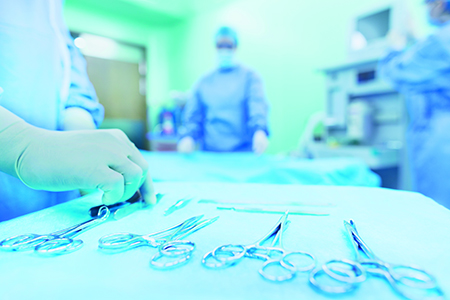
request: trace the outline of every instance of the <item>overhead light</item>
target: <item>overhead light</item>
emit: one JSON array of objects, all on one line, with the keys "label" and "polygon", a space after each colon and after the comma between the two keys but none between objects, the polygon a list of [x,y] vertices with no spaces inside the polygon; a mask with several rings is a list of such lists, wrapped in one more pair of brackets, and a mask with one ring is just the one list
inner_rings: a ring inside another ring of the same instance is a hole
[{"label": "overhead light", "polygon": [[111,39],[94,35],[84,33],[75,39],[75,44],[78,48],[82,49],[83,54],[96,57],[108,59],[114,59],[117,55],[118,50],[118,46],[117,42]]}]

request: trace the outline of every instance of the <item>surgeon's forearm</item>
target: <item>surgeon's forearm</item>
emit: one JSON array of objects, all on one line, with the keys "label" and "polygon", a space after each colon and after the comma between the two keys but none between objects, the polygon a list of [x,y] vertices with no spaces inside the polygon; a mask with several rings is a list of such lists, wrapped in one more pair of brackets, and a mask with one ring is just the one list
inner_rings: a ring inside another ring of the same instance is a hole
[{"label": "surgeon's forearm", "polygon": [[398,72],[399,67],[398,64],[400,63],[398,59],[403,53],[403,52],[393,50],[389,51],[388,51],[384,58],[381,59],[378,65],[378,71],[383,77],[385,79],[393,81],[395,76]]},{"label": "surgeon's forearm", "polygon": [[16,162],[23,151],[26,143],[23,139],[23,133],[33,129],[33,127],[6,109],[0,106],[0,171],[15,177],[18,177],[15,166]]}]

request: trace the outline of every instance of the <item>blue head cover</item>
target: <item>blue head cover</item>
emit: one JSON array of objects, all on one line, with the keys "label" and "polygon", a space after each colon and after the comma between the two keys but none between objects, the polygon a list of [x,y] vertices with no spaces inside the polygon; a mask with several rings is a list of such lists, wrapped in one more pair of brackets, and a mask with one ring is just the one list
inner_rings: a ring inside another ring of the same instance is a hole
[{"label": "blue head cover", "polygon": [[[446,5],[445,10],[446,8],[446,11],[450,12],[450,0],[442,0],[444,1]],[[439,0],[426,0],[425,3],[432,3],[437,1]]]},{"label": "blue head cover", "polygon": [[234,41],[235,46],[238,46],[238,39],[236,31],[229,27],[225,26],[224,26],[220,28],[216,34],[215,38],[215,42],[216,42],[221,38],[228,38]]}]

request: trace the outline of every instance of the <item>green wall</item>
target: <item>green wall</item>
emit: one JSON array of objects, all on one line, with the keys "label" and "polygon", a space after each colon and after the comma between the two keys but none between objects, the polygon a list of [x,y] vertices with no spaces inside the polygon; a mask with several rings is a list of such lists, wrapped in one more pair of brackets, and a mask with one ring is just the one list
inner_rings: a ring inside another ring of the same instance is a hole
[{"label": "green wall", "polygon": [[[65,15],[70,28],[79,31],[94,33],[146,46],[148,51],[148,92],[147,99],[151,117],[155,117],[159,107],[167,101],[170,90],[189,90],[200,76],[215,66],[215,54],[213,40],[215,30],[222,25],[230,25],[237,29],[240,37],[239,58],[246,65],[254,69],[262,76],[271,108],[270,115],[271,138],[270,153],[287,152],[295,148],[308,119],[312,113],[324,109],[325,97],[325,79],[319,70],[328,65],[343,62],[346,58],[349,20],[369,6],[379,4],[381,0],[334,0],[312,1],[286,0],[238,0],[182,20],[168,17],[155,23],[149,22],[144,18],[126,18],[115,12],[106,12],[94,9],[89,10],[80,5],[69,5],[81,0],[68,0]],[[427,29],[423,26],[422,0],[405,0],[419,23],[419,29],[423,34]]]}]

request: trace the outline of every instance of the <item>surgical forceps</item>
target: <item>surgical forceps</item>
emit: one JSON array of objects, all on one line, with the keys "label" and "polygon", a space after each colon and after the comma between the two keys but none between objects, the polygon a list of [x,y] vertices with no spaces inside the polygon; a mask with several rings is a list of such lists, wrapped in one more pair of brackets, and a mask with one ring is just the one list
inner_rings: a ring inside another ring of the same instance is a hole
[{"label": "surgical forceps", "polygon": [[[129,199],[123,202],[120,202],[107,206],[111,214],[115,220],[121,219],[139,210],[144,209],[150,205],[146,203],[139,190],[137,190],[135,194]],[[91,217],[97,216],[99,209],[104,205],[101,205],[90,208],[89,213]]]},{"label": "surgical forceps", "polygon": [[35,234],[31,234],[19,235],[8,238],[0,242],[0,249],[10,251],[26,251],[34,249],[37,252],[41,254],[54,255],[67,254],[79,250],[83,245],[83,241],[78,239],[76,240],[73,238],[85,231],[90,229],[102,223],[108,219],[110,212],[106,205],[104,205],[99,208],[98,214],[95,218],[74,226],[48,234],[43,235]]},{"label": "surgical forceps", "polygon": [[[191,254],[195,249],[195,244],[190,241],[182,239],[195,232],[215,222],[219,217],[200,221],[203,217],[203,215],[188,219],[177,225],[161,231],[145,235],[140,235],[129,233],[118,233],[105,236],[99,240],[99,249],[108,253],[118,253],[142,246],[148,246],[158,248],[158,252],[151,258],[150,263],[154,268],[165,269],[180,266],[191,258]],[[164,258],[169,259],[169,262],[159,262]]]},{"label": "surgical forceps", "polygon": [[[288,251],[283,248],[282,242],[283,232],[289,223],[288,219],[288,212],[285,212],[273,228],[262,238],[253,244],[247,245],[238,244],[234,245],[230,244],[217,247],[203,256],[202,263],[205,267],[215,269],[228,267],[236,264],[246,257],[260,259],[265,261],[262,267],[259,271],[260,275],[269,280],[279,282],[289,280],[295,276],[297,272],[306,272],[315,268],[316,260],[312,254],[300,251]],[[275,275],[271,274],[266,270],[271,266],[281,267],[287,274],[283,275]],[[312,262],[303,266],[296,263],[291,259],[296,255],[305,258]],[[207,262],[213,258],[217,263]],[[263,246],[269,242],[270,246]],[[269,241],[273,239],[271,243]]]},{"label": "surgical forceps", "polygon": [[[442,299],[443,294],[434,277],[424,270],[413,266],[405,265],[394,265],[379,259],[361,238],[356,228],[354,221],[350,219],[350,222],[344,221],[344,225],[349,236],[355,253],[355,260],[340,259],[332,260],[326,263],[320,268],[313,271],[310,275],[310,283],[315,287],[322,291],[332,294],[339,294],[352,291],[358,287],[360,283],[367,280],[367,274],[385,278],[398,294],[408,299]],[[325,285],[320,283],[318,278],[323,275],[327,276],[331,279],[343,285]],[[417,298],[403,290],[405,289],[410,291],[421,292],[421,295]],[[365,259],[362,254],[367,257]]]},{"label": "surgical forceps", "polygon": [[179,200],[174,204],[165,210],[164,216],[167,216],[180,209],[184,207],[189,204],[192,200],[194,198],[186,197],[184,198]]}]

